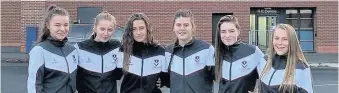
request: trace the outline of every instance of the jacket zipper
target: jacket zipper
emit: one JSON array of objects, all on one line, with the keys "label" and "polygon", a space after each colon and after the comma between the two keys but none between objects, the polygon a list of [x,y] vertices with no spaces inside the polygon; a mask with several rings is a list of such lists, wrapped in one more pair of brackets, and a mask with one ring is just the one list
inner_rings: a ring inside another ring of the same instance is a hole
[{"label": "jacket zipper", "polygon": [[[141,80],[140,89],[141,87],[140,92],[141,93],[142,93],[143,85],[143,78],[142,80],[143,76],[143,73],[144,61],[143,55],[141,55],[142,60],[141,69],[141,76],[140,80],[141,78],[140,82]],[[147,49],[145,49],[145,52],[148,52],[147,51]],[[148,53],[146,53],[144,53],[146,54]]]},{"label": "jacket zipper", "polygon": [[144,59],[142,58],[141,73],[141,76],[140,80],[141,78],[140,82],[141,80],[140,88],[141,86],[140,93],[142,93],[143,85],[142,87],[143,81],[142,82],[143,75],[143,71]]},{"label": "jacket zipper", "polygon": [[[104,67],[103,63],[104,65],[103,54],[101,54],[101,64],[102,62],[101,67],[101,71],[103,75],[104,71],[103,69]],[[104,78],[102,78],[101,85],[103,85]],[[102,90],[102,88],[99,88],[99,90]],[[102,75],[102,77],[103,77],[103,76]]]},{"label": "jacket zipper", "polygon": [[[101,69],[102,75],[104,72],[104,61],[103,54],[104,56],[103,52],[104,54],[104,49],[102,49],[101,52],[102,53],[101,56]],[[104,76],[101,77],[103,77],[101,83],[101,88],[99,88],[99,92],[100,90],[103,91],[103,90],[102,86],[104,81]],[[102,45],[103,46],[105,46],[103,42]]]},{"label": "jacket zipper", "polygon": [[274,71],[270,78],[268,86],[270,86],[271,81],[276,71],[275,69]]},{"label": "jacket zipper", "polygon": [[[232,62],[233,64],[232,59],[232,52],[230,52],[230,61],[229,74],[229,79],[230,83],[232,79],[231,77],[232,73]],[[229,47],[227,47],[228,49],[229,51]]]},{"label": "jacket zipper", "polygon": [[101,55],[101,63],[102,63],[101,67],[101,71],[103,74],[103,67],[104,69],[103,65],[104,61],[103,59],[103,55]]},{"label": "jacket zipper", "polygon": [[[230,63],[229,73],[231,73],[229,74],[229,80],[231,82],[232,79],[231,79],[231,75],[232,75],[232,62]],[[231,58],[232,59],[232,58]],[[232,60],[231,61],[232,61]]]},{"label": "jacket zipper", "polygon": [[183,87],[184,93],[185,93],[185,82],[186,84],[185,75],[185,56],[184,53],[185,55],[184,50],[185,45],[182,49],[183,57]]},{"label": "jacket zipper", "polygon": [[[270,86],[271,81],[274,75],[277,70],[275,69],[273,73],[270,78],[268,86]],[[280,63],[279,62],[277,67],[279,68],[280,67]]]},{"label": "jacket zipper", "polygon": [[68,89],[68,84],[69,80],[71,77],[71,75],[69,74],[71,74],[69,70],[69,65],[64,53],[61,47],[60,48],[61,52],[66,62],[67,67],[67,71],[69,75],[69,77],[66,83],[67,83],[66,86],[66,92]]}]

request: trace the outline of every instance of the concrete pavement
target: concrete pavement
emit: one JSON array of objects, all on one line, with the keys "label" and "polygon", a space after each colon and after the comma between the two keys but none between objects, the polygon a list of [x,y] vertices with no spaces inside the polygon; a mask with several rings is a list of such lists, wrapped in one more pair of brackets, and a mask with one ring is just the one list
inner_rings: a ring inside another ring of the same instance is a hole
[{"label": "concrete pavement", "polygon": [[[2,72],[1,81],[1,93],[27,93],[27,88],[26,90],[28,73],[27,70],[27,66],[1,66],[1,74]],[[338,68],[329,67],[327,68],[311,68],[313,83],[314,93],[338,93]],[[162,93],[169,93],[169,89],[168,88],[164,88],[161,90],[165,91]]]}]

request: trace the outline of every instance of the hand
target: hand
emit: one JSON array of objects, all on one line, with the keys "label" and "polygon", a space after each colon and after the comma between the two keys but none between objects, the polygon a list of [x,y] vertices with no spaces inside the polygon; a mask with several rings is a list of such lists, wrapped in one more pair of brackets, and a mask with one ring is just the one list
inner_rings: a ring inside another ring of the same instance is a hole
[{"label": "hand", "polygon": [[160,90],[161,86],[161,80],[159,78],[156,82],[157,89],[158,87]]},{"label": "hand", "polygon": [[258,93],[255,91],[251,92],[253,91],[248,91],[248,93]]},{"label": "hand", "polygon": [[258,89],[254,89],[253,91],[248,91],[248,93],[258,93]]}]

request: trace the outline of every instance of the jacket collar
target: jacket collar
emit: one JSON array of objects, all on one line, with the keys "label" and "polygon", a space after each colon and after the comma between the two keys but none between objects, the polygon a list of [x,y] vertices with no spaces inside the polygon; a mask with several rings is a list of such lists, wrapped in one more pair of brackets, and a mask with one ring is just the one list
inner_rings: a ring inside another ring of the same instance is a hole
[{"label": "jacket collar", "polygon": [[57,40],[50,36],[46,39],[51,42],[51,44],[57,47],[63,47],[68,40],[66,36],[62,41]]}]

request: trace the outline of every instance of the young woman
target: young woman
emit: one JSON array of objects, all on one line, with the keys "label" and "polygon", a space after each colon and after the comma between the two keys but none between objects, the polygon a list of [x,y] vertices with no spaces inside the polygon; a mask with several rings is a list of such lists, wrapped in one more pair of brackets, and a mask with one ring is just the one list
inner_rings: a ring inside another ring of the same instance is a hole
[{"label": "young woman", "polygon": [[231,15],[226,15],[221,18],[218,23],[217,28],[215,41],[216,54],[215,52],[216,64],[215,68],[216,76],[216,80],[219,84],[219,93],[245,93],[249,91],[254,89],[255,84],[258,77],[257,69],[256,69],[260,62],[265,62],[264,55],[260,49],[256,46],[250,45],[243,43],[239,40],[240,30],[240,26],[236,17]]},{"label": "young woman", "polygon": [[75,47],[67,43],[67,36],[69,32],[69,15],[65,9],[52,5],[48,7],[47,12],[44,17],[44,20],[41,27],[42,29],[42,34],[37,43],[32,49],[29,54],[30,58],[29,59],[28,76],[28,80],[27,85],[28,93],[74,93],[76,90],[76,72],[78,61],[78,54]]},{"label": "young woman", "polygon": [[116,80],[119,80],[122,76],[122,64],[120,60],[122,60],[122,54],[118,52],[121,45],[119,41],[110,39],[112,35],[115,31],[116,25],[116,18],[107,12],[103,12],[98,14],[94,20],[93,33],[90,38],[90,39],[80,42],[75,45],[79,51],[80,58],[77,77],[77,88],[80,93],[117,93],[117,89]]},{"label": "young woman", "polygon": [[171,93],[212,93],[213,80],[214,74],[213,75],[214,62],[213,57],[214,53],[214,49],[211,45],[204,41],[193,38],[193,34],[196,28],[194,22],[194,18],[192,12],[189,10],[185,10],[179,9],[175,14],[173,22],[173,31],[176,35],[176,39],[175,43],[171,44],[166,47],[166,58],[168,61],[168,69],[170,76],[170,89]]},{"label": "young woman", "polygon": [[313,93],[312,81],[310,69],[301,49],[299,43],[295,30],[293,27],[287,24],[278,24],[272,36],[269,47],[267,53],[267,63],[260,64],[259,68],[260,76],[261,83],[259,89],[258,87],[260,93]]},{"label": "young woman", "polygon": [[155,42],[152,33],[152,29],[149,23],[149,19],[145,14],[141,13],[136,13],[131,15],[125,27],[125,32],[123,38],[123,45],[121,49],[123,53],[124,74],[124,78],[121,85],[121,93],[162,93],[156,86],[157,81],[161,75],[164,69],[165,59],[165,49],[160,45]]}]

